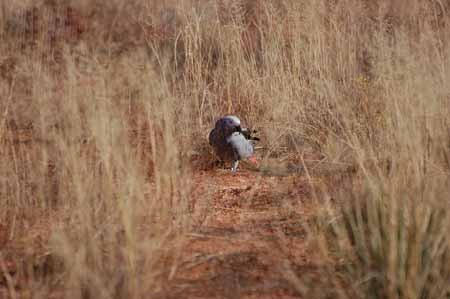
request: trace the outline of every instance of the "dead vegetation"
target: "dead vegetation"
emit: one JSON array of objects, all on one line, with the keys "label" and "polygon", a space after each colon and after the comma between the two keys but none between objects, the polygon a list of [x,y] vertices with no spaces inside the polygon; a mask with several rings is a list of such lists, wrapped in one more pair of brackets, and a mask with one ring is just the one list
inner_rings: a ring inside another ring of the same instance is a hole
[{"label": "dead vegetation", "polygon": [[[447,298],[450,294],[449,228],[450,168],[450,72],[449,37],[450,5],[441,1],[320,1],[210,0],[156,1],[43,0],[37,1],[5,1],[0,4],[0,209],[0,297],[67,298],[173,298],[186,297],[307,298]],[[261,133],[262,172],[244,170],[237,177],[215,169],[206,137],[217,115],[233,112]]]}]

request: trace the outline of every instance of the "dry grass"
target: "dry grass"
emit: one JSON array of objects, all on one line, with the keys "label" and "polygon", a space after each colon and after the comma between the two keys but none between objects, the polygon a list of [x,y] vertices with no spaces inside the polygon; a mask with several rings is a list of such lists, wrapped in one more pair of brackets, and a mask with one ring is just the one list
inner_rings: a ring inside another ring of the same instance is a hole
[{"label": "dry grass", "polygon": [[[0,228],[0,280],[5,296],[47,298],[51,295],[68,298],[136,298],[161,295],[177,271],[178,261],[192,218],[190,197],[196,166],[190,162],[196,157],[209,155],[206,136],[217,115],[236,113],[261,132],[265,157],[281,161],[289,159],[301,166],[309,155],[320,157],[322,165],[351,164],[357,173],[337,183],[339,175],[327,177],[325,187],[312,192],[326,210],[316,224],[308,228],[310,240],[319,247],[329,276],[324,291],[333,289],[339,297],[384,298],[448,298],[450,275],[450,83],[449,29],[450,6],[441,1],[312,1],[285,0],[277,2],[260,0],[174,1],[47,1],[5,1],[0,4]],[[306,282],[292,277],[300,296],[311,286]],[[308,167],[302,174],[311,180],[315,170]]]}]

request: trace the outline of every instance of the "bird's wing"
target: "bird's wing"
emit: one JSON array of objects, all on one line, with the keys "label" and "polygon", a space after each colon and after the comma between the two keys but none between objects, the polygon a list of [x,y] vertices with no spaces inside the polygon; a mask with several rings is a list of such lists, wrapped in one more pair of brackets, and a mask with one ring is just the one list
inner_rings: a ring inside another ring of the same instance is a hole
[{"label": "bird's wing", "polygon": [[238,159],[244,159],[248,158],[252,156],[254,151],[253,145],[251,141],[246,139],[245,136],[238,132],[234,132],[230,137],[228,137],[227,141],[232,147]]},{"label": "bird's wing", "polygon": [[209,139],[209,144],[212,145],[215,143],[216,134],[215,129],[214,129],[210,131],[208,139]]}]

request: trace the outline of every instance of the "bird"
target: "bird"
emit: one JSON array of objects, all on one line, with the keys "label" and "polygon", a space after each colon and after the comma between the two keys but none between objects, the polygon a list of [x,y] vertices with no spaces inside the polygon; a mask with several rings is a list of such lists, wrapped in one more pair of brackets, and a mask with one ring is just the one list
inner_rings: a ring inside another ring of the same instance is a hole
[{"label": "bird", "polygon": [[209,134],[209,144],[213,147],[214,151],[222,161],[232,163],[231,172],[236,173],[240,161],[245,159],[257,165],[257,161],[254,155],[254,148],[253,141],[258,141],[260,139],[251,135],[257,131],[246,128],[242,128],[240,119],[236,116],[232,115],[226,115],[217,120],[214,127]]}]

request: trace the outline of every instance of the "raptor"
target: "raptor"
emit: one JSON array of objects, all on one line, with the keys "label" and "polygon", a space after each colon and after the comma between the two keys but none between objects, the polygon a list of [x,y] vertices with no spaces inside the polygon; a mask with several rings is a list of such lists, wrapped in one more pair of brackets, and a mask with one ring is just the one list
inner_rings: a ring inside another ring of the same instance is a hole
[{"label": "raptor", "polygon": [[227,115],[217,120],[214,127],[209,135],[209,144],[213,147],[214,151],[222,161],[232,163],[231,171],[236,172],[240,161],[245,159],[250,161],[253,163],[257,163],[254,153],[254,141],[258,141],[260,139],[251,135],[256,132],[246,128],[242,128],[240,119],[233,115]]}]

